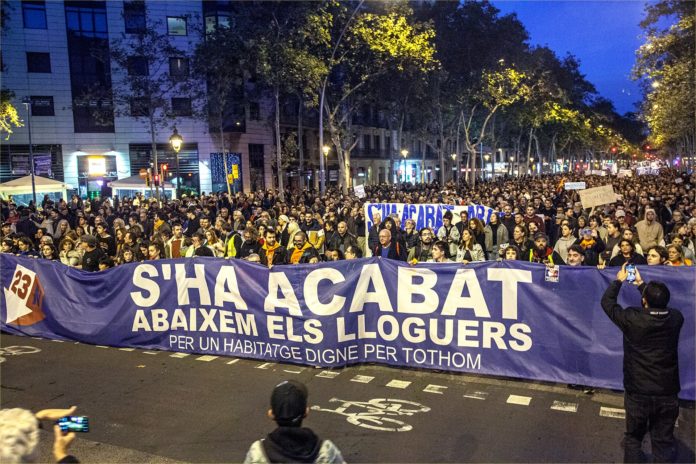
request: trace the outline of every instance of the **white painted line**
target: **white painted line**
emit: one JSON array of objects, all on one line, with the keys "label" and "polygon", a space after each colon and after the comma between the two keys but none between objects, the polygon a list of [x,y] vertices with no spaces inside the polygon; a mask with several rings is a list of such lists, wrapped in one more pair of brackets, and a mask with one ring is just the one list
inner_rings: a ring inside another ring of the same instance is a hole
[{"label": "white painted line", "polygon": [[489,393],[488,392],[480,391],[472,391],[463,395],[463,397],[467,398],[480,400],[484,400],[488,397]]},{"label": "white painted line", "polygon": [[119,348],[120,351],[124,351],[131,352],[135,350],[134,348]]},{"label": "white painted line", "polygon": [[444,390],[448,388],[447,386],[442,386],[438,385],[430,384],[423,389],[423,392],[438,394],[443,394]]},{"label": "white painted line", "polygon": [[550,409],[559,411],[576,413],[578,409],[578,404],[576,403],[564,402],[555,400],[550,408]]},{"label": "white painted line", "polygon": [[109,347],[110,346],[95,345],[95,347],[104,349],[108,349]]},{"label": "white painted line", "polygon": [[508,400],[507,398],[507,403],[512,404],[527,406],[530,404],[532,398],[530,397],[514,395],[509,395]]},{"label": "white painted line", "polygon": [[234,359],[226,363],[227,365],[231,365],[236,363],[240,360],[238,359]]},{"label": "white painted line", "polygon": [[170,357],[177,358],[184,358],[190,356],[190,354],[188,353],[173,353],[175,354],[171,354]]},{"label": "white painted line", "polygon": [[601,407],[600,410],[599,415],[603,417],[607,417],[619,419],[625,419],[625,410],[617,408]]},{"label": "white painted line", "polygon": [[412,382],[393,379],[390,382],[386,384],[387,387],[403,389],[407,388]]},{"label": "white painted line", "polygon": [[258,369],[268,369],[269,366],[273,365],[273,363],[264,363],[257,366],[255,367]]},{"label": "white painted line", "polygon": [[316,375],[316,377],[333,379],[339,375],[340,375],[340,372],[336,371],[323,371]]},{"label": "white painted line", "polygon": [[297,368],[295,369],[284,369],[284,372],[294,374],[299,374],[303,372],[305,368]]},{"label": "white painted line", "polygon": [[62,340],[53,339],[50,341],[60,343],[64,343],[64,341]]},{"label": "white painted line", "polygon": [[146,351],[141,352],[144,354],[151,355],[157,355],[158,353],[159,352]]},{"label": "white painted line", "polygon": [[205,355],[197,358],[196,357],[196,361],[198,361],[209,362],[219,358],[219,356]]},{"label": "white painted line", "polygon": [[37,340],[42,340],[42,338],[40,337],[30,337]]},{"label": "white painted line", "polygon": [[364,383],[368,383],[372,381],[376,377],[371,376],[357,375],[350,380],[353,382]]}]

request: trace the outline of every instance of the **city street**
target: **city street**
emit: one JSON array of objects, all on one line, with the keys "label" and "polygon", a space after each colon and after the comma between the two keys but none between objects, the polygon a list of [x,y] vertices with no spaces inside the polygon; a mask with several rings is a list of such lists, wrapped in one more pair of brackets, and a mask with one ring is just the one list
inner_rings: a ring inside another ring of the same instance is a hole
[{"label": "city street", "polygon": [[[362,365],[336,371],[231,358],[104,347],[15,336],[2,335],[2,408],[23,407],[35,410],[79,405],[78,414],[90,416],[90,433],[80,435],[70,450],[83,462],[241,462],[250,444],[270,431],[274,425],[266,416],[271,389],[282,379],[299,379],[309,387],[311,411],[304,424],[337,444],[347,462],[613,462],[622,461],[623,399],[621,392],[601,391],[591,395],[559,385]],[[679,462],[694,462],[694,403],[683,403],[676,433],[681,441]],[[41,432],[41,462],[49,461],[52,437],[45,431]]]}]

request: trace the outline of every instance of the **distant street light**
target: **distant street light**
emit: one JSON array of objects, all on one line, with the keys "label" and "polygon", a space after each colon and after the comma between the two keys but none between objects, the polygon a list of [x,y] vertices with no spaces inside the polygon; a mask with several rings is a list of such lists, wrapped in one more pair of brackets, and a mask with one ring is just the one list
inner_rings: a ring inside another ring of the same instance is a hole
[{"label": "distant street light", "polygon": [[35,169],[33,151],[32,137],[31,122],[31,99],[29,96],[25,96],[22,100],[22,102],[25,106],[27,110],[27,124],[29,144],[30,165],[30,169],[33,203],[36,211],[37,205],[36,191],[35,180]]},{"label": "distant street light", "polygon": [[[174,127],[172,136],[170,136],[169,141],[175,153],[176,171],[176,194],[177,198],[180,198],[180,181],[179,158],[179,153],[182,147],[183,143],[183,139],[178,133],[176,127]],[[224,152],[222,156],[225,156]],[[227,179],[224,180],[227,182]],[[164,185],[164,179],[163,182]]]},{"label": "distant street light", "polygon": [[406,159],[409,153],[409,152],[406,148],[402,149],[400,153],[404,160],[403,161],[403,178],[402,182],[406,180]]}]

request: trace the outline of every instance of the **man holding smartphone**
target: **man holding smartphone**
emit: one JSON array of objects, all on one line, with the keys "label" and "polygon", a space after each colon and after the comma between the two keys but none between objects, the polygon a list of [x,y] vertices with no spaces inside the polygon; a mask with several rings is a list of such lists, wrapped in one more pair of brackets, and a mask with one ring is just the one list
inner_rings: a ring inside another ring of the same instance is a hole
[{"label": "man holding smartphone", "polygon": [[643,460],[641,446],[644,435],[650,433],[654,462],[673,462],[676,457],[676,444],[674,436],[674,428],[679,412],[678,394],[680,390],[678,359],[678,339],[685,318],[678,310],[667,308],[671,294],[664,283],[653,281],[645,284],[636,268],[634,283],[641,292],[643,308],[631,307],[623,309],[617,301],[622,284],[629,277],[625,262],[615,280],[604,293],[601,303],[606,314],[623,332],[624,359],[623,364],[625,397],[626,429],[624,440],[624,462],[639,462]]}]

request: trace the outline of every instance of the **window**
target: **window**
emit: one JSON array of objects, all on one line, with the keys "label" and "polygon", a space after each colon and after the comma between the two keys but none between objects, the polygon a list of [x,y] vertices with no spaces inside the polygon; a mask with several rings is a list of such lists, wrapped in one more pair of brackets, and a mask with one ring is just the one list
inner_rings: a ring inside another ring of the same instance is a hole
[{"label": "window", "polygon": [[176,116],[192,116],[192,107],[190,98],[172,98],[171,102],[173,114]]},{"label": "window", "polygon": [[187,36],[187,25],[186,18],[182,17],[167,17],[168,35],[183,36]]},{"label": "window", "polygon": [[148,116],[148,99],[145,97],[137,97],[131,98],[130,105],[130,113],[132,117],[141,117]]},{"label": "window", "polygon": [[187,58],[177,57],[173,57],[169,59],[169,71],[171,79],[184,79],[188,77],[189,73],[189,61]]},{"label": "window", "polygon": [[363,137],[363,148],[366,150],[370,150],[371,148],[371,137],[369,134],[365,134]]},{"label": "window", "polygon": [[107,38],[108,29],[107,24],[105,7],[96,7],[94,2],[66,2],[65,8],[66,14],[66,22],[69,33],[74,36],[92,38]]},{"label": "window", "polygon": [[133,76],[148,76],[148,62],[146,57],[142,56],[131,56],[133,57],[128,57],[127,61],[128,71],[128,75]]},{"label": "window", "polygon": [[146,29],[146,10],[144,1],[134,0],[136,1],[130,1],[124,2],[124,11],[125,33],[143,33]]},{"label": "window", "polygon": [[260,108],[259,103],[255,102],[251,102],[250,104],[249,102],[249,118],[252,120],[260,120]]},{"label": "window", "polygon": [[373,139],[374,141],[374,147],[377,151],[378,150],[381,148],[381,139],[379,135],[374,135]]},{"label": "window", "polygon": [[54,102],[52,96],[31,96],[31,112],[32,116],[54,116]]},{"label": "window", "polygon": [[22,1],[22,9],[24,28],[33,29],[47,29],[46,9],[44,1]]},{"label": "window", "polygon": [[205,20],[206,34],[210,34],[214,32],[218,28],[229,28],[230,24],[230,17],[225,14],[215,14],[213,15],[206,15]]},{"label": "window", "polygon": [[264,169],[264,144],[248,144],[249,152],[249,164],[251,168],[258,169]]},{"label": "window", "polygon": [[27,72],[32,73],[50,73],[51,69],[50,54],[41,52],[27,52]]}]

